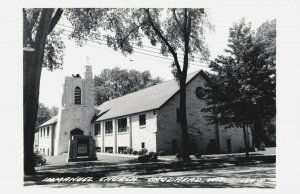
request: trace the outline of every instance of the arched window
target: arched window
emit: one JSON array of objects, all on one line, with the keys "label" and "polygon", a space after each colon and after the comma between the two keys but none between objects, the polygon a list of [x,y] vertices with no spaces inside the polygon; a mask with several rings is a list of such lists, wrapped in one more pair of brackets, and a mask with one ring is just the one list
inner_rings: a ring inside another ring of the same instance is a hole
[{"label": "arched window", "polygon": [[79,104],[80,106],[81,102],[81,91],[80,87],[77,86],[75,89],[74,94],[74,102],[75,104]]}]

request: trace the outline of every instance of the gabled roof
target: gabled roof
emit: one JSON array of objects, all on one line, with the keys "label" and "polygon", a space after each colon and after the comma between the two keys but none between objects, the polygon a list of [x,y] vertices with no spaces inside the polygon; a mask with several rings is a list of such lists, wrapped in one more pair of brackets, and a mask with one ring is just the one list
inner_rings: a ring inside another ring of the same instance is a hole
[{"label": "gabled roof", "polygon": [[[123,96],[118,98],[107,101],[96,108],[100,111],[97,116],[98,118],[93,121],[95,122],[100,121],[132,114],[160,108],[162,106],[172,97],[178,92],[179,92],[179,88],[178,84],[175,79],[173,79],[138,91]],[[188,74],[186,82],[188,84],[196,75],[200,73],[206,78],[205,73],[201,70]]]},{"label": "gabled roof", "polygon": [[43,127],[51,124],[57,123],[58,116],[55,116],[53,117],[39,126],[37,128]]}]

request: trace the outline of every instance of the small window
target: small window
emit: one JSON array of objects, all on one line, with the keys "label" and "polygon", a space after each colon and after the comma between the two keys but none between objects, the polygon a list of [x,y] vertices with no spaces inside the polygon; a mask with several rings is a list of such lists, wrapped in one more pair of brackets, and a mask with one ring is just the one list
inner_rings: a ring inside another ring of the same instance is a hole
[{"label": "small window", "polygon": [[49,135],[49,127],[47,127],[47,138]]},{"label": "small window", "polygon": [[113,153],[113,147],[105,147],[105,152],[112,153]]},{"label": "small window", "polygon": [[80,105],[81,103],[81,91],[80,87],[77,86],[75,89],[74,94],[74,104],[76,104]]},{"label": "small window", "polygon": [[43,128],[43,136],[45,137],[46,128]]},{"label": "small window", "polygon": [[112,134],[113,133],[113,129],[112,131],[113,128],[112,125],[112,121],[109,121],[105,122],[105,134]]},{"label": "small window", "polygon": [[101,128],[100,123],[96,123],[94,126],[94,134],[97,135],[101,135]]},{"label": "small window", "polygon": [[145,142],[142,142],[141,144],[141,148],[145,148]]},{"label": "small window", "polygon": [[140,115],[139,116],[139,125],[142,126],[146,125],[146,115],[144,114]]},{"label": "small window", "polygon": [[126,153],[127,147],[118,147],[118,153],[123,153],[121,154]]},{"label": "small window", "polygon": [[40,136],[42,139],[43,128],[41,128],[40,131]]},{"label": "small window", "polygon": [[205,95],[204,89],[201,87],[197,87],[195,91],[195,93],[197,97],[197,98],[202,99],[203,99],[203,98]]},{"label": "small window", "polygon": [[180,121],[181,123],[180,110],[180,109],[176,109],[176,114],[178,124]]},{"label": "small window", "polygon": [[127,132],[127,118],[121,118],[123,119],[118,119],[118,133],[125,132]]}]

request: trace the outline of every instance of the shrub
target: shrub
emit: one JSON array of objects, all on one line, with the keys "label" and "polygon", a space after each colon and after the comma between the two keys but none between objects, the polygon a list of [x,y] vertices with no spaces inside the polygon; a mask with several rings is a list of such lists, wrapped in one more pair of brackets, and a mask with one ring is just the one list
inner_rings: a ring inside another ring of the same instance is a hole
[{"label": "shrub", "polygon": [[176,158],[181,159],[182,158],[182,154],[181,153],[177,153],[176,156]]},{"label": "shrub", "polygon": [[135,150],[131,153],[134,155],[137,155],[138,153],[139,152]]},{"label": "shrub", "polygon": [[159,151],[159,156],[165,156],[166,155],[164,151]]},{"label": "shrub", "polygon": [[260,151],[265,151],[265,144],[264,143],[260,143],[260,145],[258,149]]},{"label": "shrub", "polygon": [[143,155],[138,157],[138,161],[142,163],[147,162],[151,161],[150,160],[150,156],[148,155]]},{"label": "shrub", "polygon": [[155,152],[152,151],[147,154],[151,157],[152,157],[152,156]]},{"label": "shrub", "polygon": [[154,162],[158,160],[158,156],[157,153],[153,152],[153,154],[151,154],[151,157],[149,153],[150,158],[151,159],[149,160]]},{"label": "shrub", "polygon": [[114,150],[110,149],[109,148],[108,153],[113,153],[113,151]]},{"label": "shrub", "polygon": [[129,147],[126,148],[126,153],[128,154],[132,154],[133,152],[133,148]]},{"label": "shrub", "polygon": [[141,151],[141,155],[146,155],[148,153],[148,149],[144,148],[142,148]]},{"label": "shrub", "polygon": [[46,165],[46,159],[42,154],[37,151],[35,152],[34,153],[34,164],[35,168],[37,166],[41,166]]},{"label": "shrub", "polygon": [[201,154],[199,153],[195,153],[195,157],[199,159],[200,157],[201,159]]}]

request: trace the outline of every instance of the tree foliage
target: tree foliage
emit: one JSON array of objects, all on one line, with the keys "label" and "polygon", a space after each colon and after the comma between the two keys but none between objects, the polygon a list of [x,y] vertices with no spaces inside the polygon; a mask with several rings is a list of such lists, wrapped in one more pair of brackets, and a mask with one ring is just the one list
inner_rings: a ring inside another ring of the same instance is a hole
[{"label": "tree foliage", "polygon": [[[206,118],[213,123],[218,122],[228,127],[235,126],[246,126],[253,125],[259,122],[263,123],[268,121],[274,117],[276,112],[276,94],[275,90],[276,84],[276,76],[275,71],[276,61],[276,24],[275,20],[271,22],[266,22],[254,33],[251,29],[251,25],[246,23],[243,18],[239,23],[234,24],[229,30],[228,48],[224,51],[228,54],[219,56],[211,62],[210,67],[213,73],[209,74],[210,79],[205,90],[206,94],[204,98],[209,106],[201,111],[205,112],[214,113],[206,116]],[[221,118],[216,118],[216,113],[221,113]]]},{"label": "tree foliage", "polygon": [[123,69],[116,67],[112,69],[104,69],[100,74],[95,76],[94,80],[95,84],[94,86],[95,96],[95,101],[97,105],[99,105],[110,99],[116,98],[145,88],[156,84],[162,82],[162,81],[159,77],[153,78],[149,71],[145,71],[141,72],[136,70],[129,70]]},{"label": "tree foliage", "polygon": [[42,103],[39,103],[38,111],[37,115],[36,126],[37,127],[43,123],[47,121],[58,114],[58,107],[52,106],[54,107],[49,108]]},{"label": "tree foliage", "polygon": [[[166,56],[171,54],[174,58],[173,66],[181,65],[177,55],[182,55],[187,51],[190,59],[196,58],[203,61],[207,61],[209,57],[209,51],[205,39],[205,35],[206,29],[214,30],[214,26],[210,23],[207,10],[203,9],[177,9],[173,8],[167,9],[135,9],[137,8],[128,9],[120,8],[122,9],[66,9],[65,13],[74,28],[70,36],[80,45],[84,45],[88,39],[105,40],[109,46],[116,50],[122,51],[124,55],[131,54],[134,50],[134,44],[143,48],[144,41],[144,37],[148,38],[150,42],[153,46],[159,45],[161,47],[160,52]],[[190,41],[186,44],[187,34]]]},{"label": "tree foliage", "polygon": [[[62,31],[54,28],[49,33],[46,40],[46,44],[44,50],[43,62],[42,66],[46,68],[51,71],[62,68],[63,60],[65,45],[60,35],[61,35]],[[31,9],[24,9],[24,17],[26,18],[25,22],[24,27],[27,31],[26,36],[24,33],[24,44],[27,44],[28,39],[30,43],[34,44],[36,37],[38,22],[40,20],[42,9],[35,9],[29,8]]]}]

